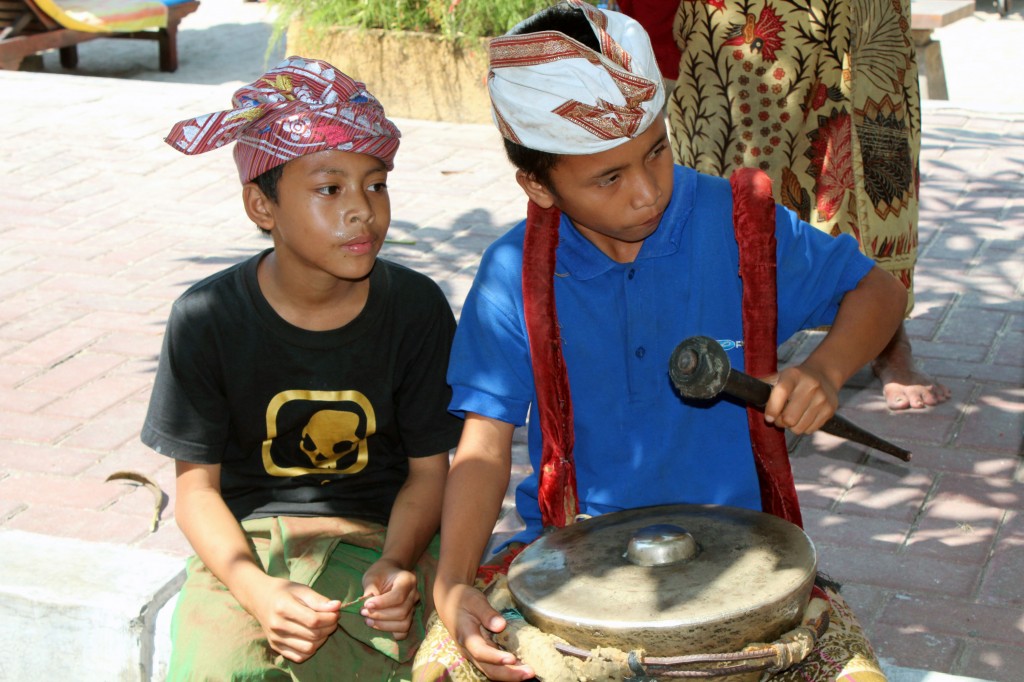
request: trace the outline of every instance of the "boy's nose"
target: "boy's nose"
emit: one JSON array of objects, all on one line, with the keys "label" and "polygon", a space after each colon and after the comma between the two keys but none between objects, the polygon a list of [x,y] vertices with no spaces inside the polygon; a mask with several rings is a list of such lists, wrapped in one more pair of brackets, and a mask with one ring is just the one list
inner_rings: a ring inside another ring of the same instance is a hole
[{"label": "boy's nose", "polygon": [[633,204],[634,208],[641,209],[655,204],[661,195],[661,190],[654,175],[648,172],[641,172],[638,178],[633,196]]},{"label": "boy's nose", "polygon": [[372,217],[373,213],[369,200],[362,193],[358,193],[352,197],[345,211],[344,220],[349,223],[362,222],[366,222]]}]

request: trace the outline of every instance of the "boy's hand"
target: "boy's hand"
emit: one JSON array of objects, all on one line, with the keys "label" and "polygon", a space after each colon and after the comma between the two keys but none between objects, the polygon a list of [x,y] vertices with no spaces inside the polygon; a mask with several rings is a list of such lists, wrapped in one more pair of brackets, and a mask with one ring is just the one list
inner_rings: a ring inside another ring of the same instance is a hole
[{"label": "boy's hand", "polygon": [[456,585],[448,589],[443,601],[437,604],[440,618],[461,650],[490,680],[515,681],[535,678],[531,667],[519,663],[514,655],[497,647],[491,640],[490,634],[504,630],[506,622],[480,591],[467,585]]},{"label": "boy's hand", "polygon": [[365,617],[368,626],[378,630],[392,633],[395,640],[402,640],[406,638],[412,625],[413,609],[420,599],[417,587],[415,574],[386,559],[382,558],[371,565],[364,575],[362,582],[366,599],[360,614]]},{"label": "boy's hand", "polygon": [[329,600],[307,586],[277,578],[271,578],[262,592],[253,607],[253,614],[259,622],[271,648],[291,661],[300,663],[310,658],[332,633],[336,630],[341,602],[337,600]]},{"label": "boy's hand", "polygon": [[766,422],[790,430],[796,434],[806,434],[817,430],[834,414],[838,405],[838,389],[823,372],[805,364],[787,368],[765,380],[774,385],[764,411]]}]

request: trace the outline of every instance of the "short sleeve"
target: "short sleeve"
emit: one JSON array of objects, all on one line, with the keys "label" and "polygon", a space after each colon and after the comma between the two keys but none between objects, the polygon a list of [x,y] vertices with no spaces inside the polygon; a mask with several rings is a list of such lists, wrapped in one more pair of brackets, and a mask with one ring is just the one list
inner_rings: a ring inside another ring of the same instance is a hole
[{"label": "short sleeve", "polygon": [[832,324],[843,296],[855,287],[874,265],[871,259],[860,253],[856,240],[847,235],[831,236],[802,221],[790,210],[779,206],[776,213],[777,240],[779,339],[783,340],[800,330]]},{"label": "short sleeve", "polygon": [[149,405],[141,435],[142,442],[157,452],[173,458],[196,463],[214,464],[221,462],[229,435],[229,412],[224,390],[219,379],[219,368],[207,358],[204,349],[214,345],[205,341],[202,321],[192,314],[188,303],[179,300],[173,307],[168,322]]},{"label": "short sleeve", "polygon": [[508,243],[496,243],[484,256],[477,276],[463,307],[454,344],[448,378],[453,390],[452,411],[461,415],[471,412],[518,426],[524,424],[533,398],[534,388],[528,341],[521,312],[521,280],[518,250]]}]

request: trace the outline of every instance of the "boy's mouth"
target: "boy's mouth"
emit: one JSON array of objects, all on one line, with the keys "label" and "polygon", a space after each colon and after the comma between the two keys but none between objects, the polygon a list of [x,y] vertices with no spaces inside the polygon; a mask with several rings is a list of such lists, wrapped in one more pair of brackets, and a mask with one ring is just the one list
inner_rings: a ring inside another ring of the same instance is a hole
[{"label": "boy's mouth", "polygon": [[364,255],[371,251],[374,244],[374,239],[368,236],[359,236],[345,242],[341,247],[346,251],[355,255]]},{"label": "boy's mouth", "polygon": [[641,224],[641,227],[648,229],[653,229],[657,228],[665,212],[663,211],[657,213],[654,217],[647,221]]}]

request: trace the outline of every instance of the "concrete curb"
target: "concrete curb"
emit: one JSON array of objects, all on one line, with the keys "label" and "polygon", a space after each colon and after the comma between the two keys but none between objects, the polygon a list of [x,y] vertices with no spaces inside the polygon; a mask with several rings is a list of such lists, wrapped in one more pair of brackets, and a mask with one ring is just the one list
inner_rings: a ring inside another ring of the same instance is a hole
[{"label": "concrete curb", "polygon": [[74,677],[78,682],[162,679],[167,668],[169,632],[169,608],[184,580],[184,560],[164,554],[114,545],[58,538],[19,531],[0,531],[0,555],[3,559],[0,574],[0,680],[65,680]]},{"label": "concrete curb", "polygon": [[886,675],[889,682],[989,682],[979,678],[958,676],[935,672],[906,668],[890,665],[882,662],[883,671]]}]

